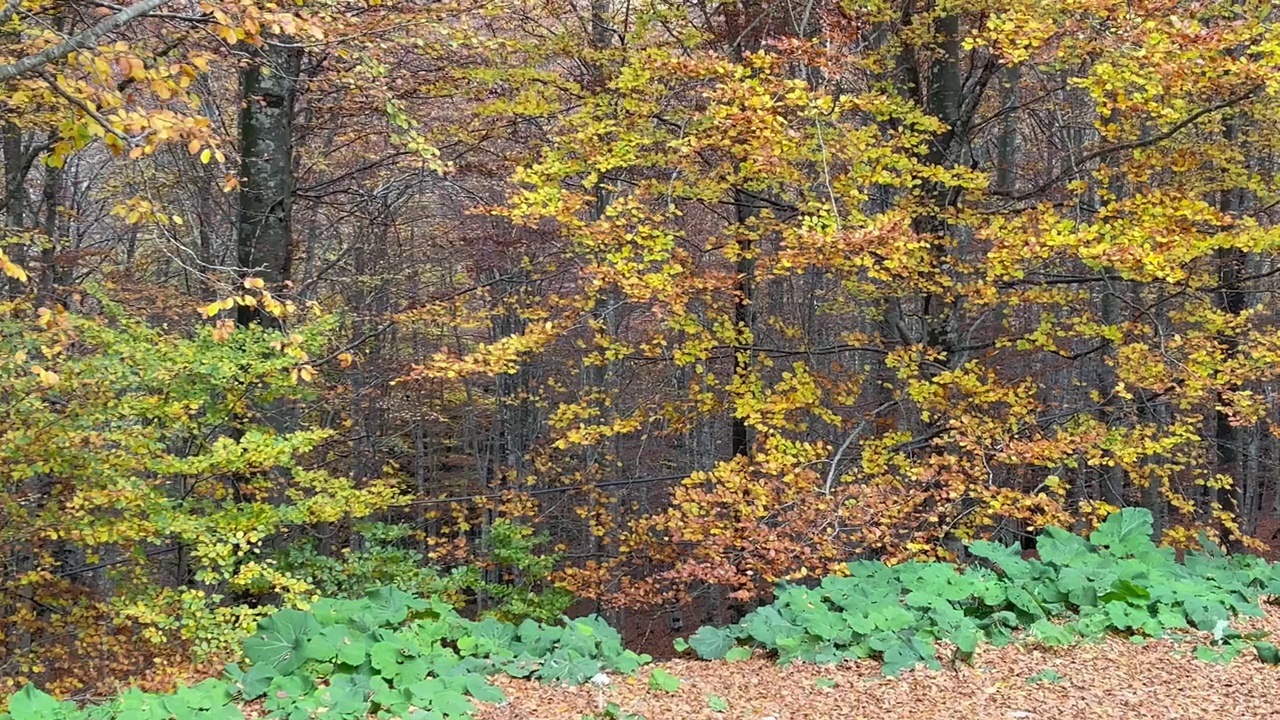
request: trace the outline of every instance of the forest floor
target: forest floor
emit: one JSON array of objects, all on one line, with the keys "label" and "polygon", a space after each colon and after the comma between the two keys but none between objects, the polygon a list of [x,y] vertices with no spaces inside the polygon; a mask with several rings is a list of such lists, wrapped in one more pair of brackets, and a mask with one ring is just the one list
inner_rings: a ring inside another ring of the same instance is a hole
[{"label": "forest floor", "polygon": [[[608,687],[551,687],[507,678],[496,680],[510,698],[503,706],[484,706],[478,720],[581,720],[584,715],[602,720],[633,720],[627,713],[650,720],[953,720],[1123,720],[1152,719],[1243,720],[1280,719],[1280,666],[1264,665],[1249,648],[1227,666],[1196,660],[1192,643],[1152,641],[1139,645],[1114,637],[1098,643],[1067,648],[1019,647],[980,647],[972,666],[964,664],[938,671],[913,670],[894,680],[883,677],[877,662],[863,661],[834,666],[795,665],[783,668],[760,656],[744,662],[673,660],[655,665],[682,680],[674,694],[648,688],[649,669],[642,669],[633,677],[614,677]],[[1270,640],[1280,637],[1280,612],[1272,607],[1268,617],[1240,623],[1241,629],[1268,630]],[[616,716],[602,712],[608,702],[619,706]]]}]

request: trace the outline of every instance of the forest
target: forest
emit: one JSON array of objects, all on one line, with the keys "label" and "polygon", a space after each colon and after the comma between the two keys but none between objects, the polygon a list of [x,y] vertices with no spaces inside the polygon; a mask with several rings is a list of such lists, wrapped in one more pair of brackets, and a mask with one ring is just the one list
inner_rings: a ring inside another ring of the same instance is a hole
[{"label": "forest", "polygon": [[1267,0],[137,0],[0,0],[0,720],[489,719],[1275,717],[1279,665],[1280,475],[1280,21]]}]

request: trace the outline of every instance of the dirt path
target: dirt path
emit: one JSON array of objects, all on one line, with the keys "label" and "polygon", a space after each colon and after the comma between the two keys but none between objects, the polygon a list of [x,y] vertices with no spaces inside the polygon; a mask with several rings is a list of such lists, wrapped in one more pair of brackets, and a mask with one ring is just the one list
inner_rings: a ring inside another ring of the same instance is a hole
[{"label": "dirt path", "polygon": [[[782,668],[761,657],[739,663],[674,661],[657,665],[683,681],[674,695],[648,689],[646,669],[633,678],[614,678],[608,687],[563,688],[507,679],[498,681],[510,698],[504,707],[484,707],[480,720],[580,720],[584,714],[598,713],[606,702],[617,703],[623,712],[639,714],[647,720],[932,720],[1040,720],[1182,718],[1204,720],[1280,720],[1280,666],[1263,665],[1249,648],[1230,666],[1213,665],[1193,658],[1191,645],[1161,641],[1138,645],[1114,637],[1099,644],[1060,649],[1032,648],[981,648],[973,665],[940,671],[911,671],[898,680],[883,679],[877,665],[866,661],[834,667],[797,666]],[[1272,642],[1280,638],[1280,612],[1248,625],[1251,629],[1268,629]],[[716,695],[728,702],[727,712],[713,711],[707,695]],[[1056,681],[1028,682],[1039,673],[1059,676]]]}]

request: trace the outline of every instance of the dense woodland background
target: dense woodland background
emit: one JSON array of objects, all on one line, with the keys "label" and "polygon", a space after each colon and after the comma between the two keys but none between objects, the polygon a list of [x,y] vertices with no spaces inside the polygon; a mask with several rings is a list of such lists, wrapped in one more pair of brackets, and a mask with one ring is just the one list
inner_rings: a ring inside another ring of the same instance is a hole
[{"label": "dense woodland background", "polygon": [[1121,506],[1150,508],[1165,542],[1183,547],[1203,531],[1239,550],[1264,550],[1277,516],[1277,251],[1280,31],[1267,0],[438,0],[215,1],[7,0],[0,9],[0,120],[3,124],[5,297],[0,307],[0,680],[34,678],[62,693],[92,692],[100,678],[147,673],[164,680],[217,653],[270,608],[386,582],[450,593],[462,607],[517,616],[558,615],[572,600],[677,631],[766,597],[777,580],[825,574],[851,558],[952,558],[975,536],[1027,544],[1048,524],[1084,530]]}]

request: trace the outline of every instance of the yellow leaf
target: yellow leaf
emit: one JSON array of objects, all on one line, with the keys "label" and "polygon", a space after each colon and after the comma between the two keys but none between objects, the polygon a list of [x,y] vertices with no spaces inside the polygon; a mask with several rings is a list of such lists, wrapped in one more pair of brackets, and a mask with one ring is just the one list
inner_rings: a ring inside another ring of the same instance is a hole
[{"label": "yellow leaf", "polygon": [[28,276],[24,269],[10,260],[1,250],[0,252],[0,269],[6,275],[21,282],[27,282]]}]

